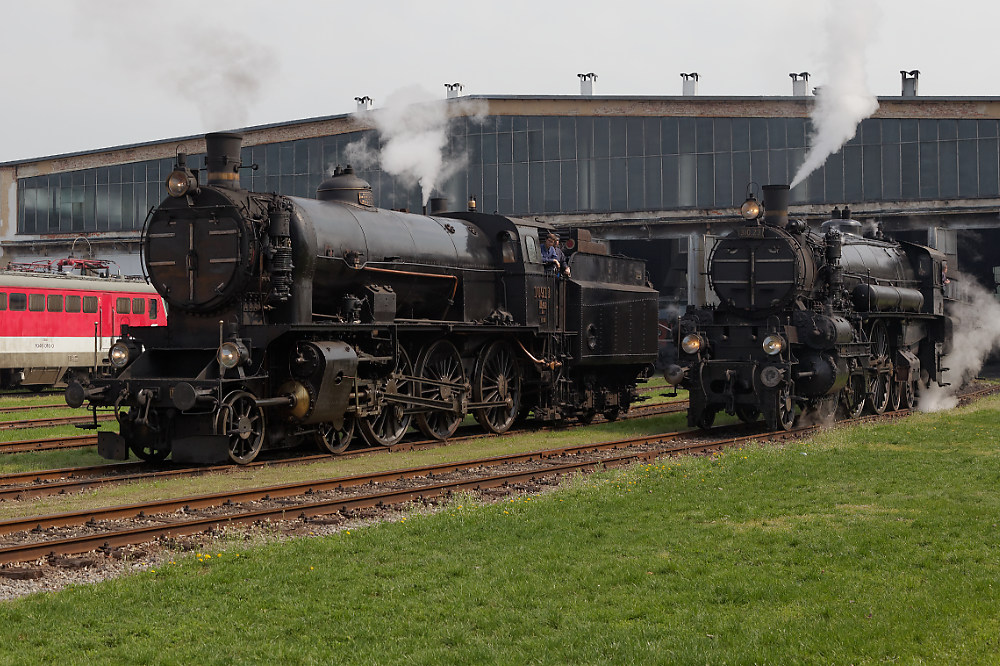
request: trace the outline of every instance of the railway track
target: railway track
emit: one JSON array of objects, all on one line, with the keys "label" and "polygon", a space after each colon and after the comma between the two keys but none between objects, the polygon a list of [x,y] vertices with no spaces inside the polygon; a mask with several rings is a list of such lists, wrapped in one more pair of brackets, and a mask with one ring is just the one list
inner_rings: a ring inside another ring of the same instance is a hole
[{"label": "railway track", "polygon": [[55,403],[32,405],[18,405],[0,406],[0,413],[9,413],[27,411],[39,409],[67,409],[70,407],[64,402],[60,403]]},{"label": "railway track", "polygon": [[[231,471],[235,468],[230,464],[212,466],[158,467],[142,462],[130,462],[81,467],[34,471],[0,475],[0,500],[23,500],[28,498],[72,493],[91,489],[97,486],[118,484],[132,481],[194,476]],[[293,464],[304,464],[331,459],[434,448],[451,443],[456,443],[484,437],[480,431],[475,434],[450,438],[446,443],[436,440],[414,439],[389,447],[368,447],[352,450],[337,456],[326,454],[304,455],[288,458],[258,461],[242,467],[244,469]],[[644,406],[628,413],[621,419],[632,419],[673,413],[687,409],[686,402]],[[96,444],[96,436],[83,436],[94,440],[88,444],[70,442],[66,448]],[[524,432],[525,428],[510,432]]]},{"label": "railway track", "polygon": [[[94,422],[94,415],[76,415],[78,416],[40,418],[11,421],[0,421],[0,430],[22,429],[68,425],[82,425]],[[114,420],[114,414],[101,414],[97,416],[97,422],[105,422]]]},{"label": "railway track", "polygon": [[[413,501],[433,502],[459,491],[489,492],[499,488],[504,494],[526,485],[534,487],[562,476],[682,454],[709,453],[756,439],[801,437],[823,426],[816,425],[770,433],[757,432],[724,437],[692,437],[694,431],[683,431],[426,466],[368,474],[336,477],[82,511],[0,521],[0,532],[9,542],[0,546],[0,565],[96,551],[109,552],[117,547],[145,543],[162,538],[193,534],[230,525],[276,520],[306,523],[324,516],[335,516],[324,520],[341,520],[358,510],[390,507]],[[993,387],[964,397],[964,402],[999,389]],[[865,416],[856,421],[883,420],[887,415]],[[897,418],[910,412],[899,411],[887,416]]]}]

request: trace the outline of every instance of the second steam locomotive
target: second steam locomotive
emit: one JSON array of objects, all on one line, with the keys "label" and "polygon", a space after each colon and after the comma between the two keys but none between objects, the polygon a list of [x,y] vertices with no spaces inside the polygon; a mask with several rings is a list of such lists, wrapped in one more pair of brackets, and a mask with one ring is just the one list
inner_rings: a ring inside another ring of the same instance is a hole
[{"label": "second steam locomotive", "polygon": [[691,307],[675,325],[676,360],[666,370],[667,381],[690,390],[688,425],[710,428],[717,413],[725,411],[749,422],[762,416],[770,429],[791,429],[798,410],[824,419],[839,410],[857,416],[866,408],[875,413],[913,406],[918,388],[936,382],[943,385],[942,357],[949,351],[952,323],[945,306],[946,263],[944,254],[927,247],[862,235],[862,225],[840,210],[816,232],[803,222],[787,218],[788,186],[764,186],[763,207],[752,195],[741,208],[745,223],[720,240],[710,256],[708,278],[719,301],[716,307]]},{"label": "second steam locomotive", "polygon": [[412,423],[430,438],[448,438],[469,413],[486,429],[500,434],[529,413],[544,421],[589,420],[599,413],[612,420],[636,398],[636,381],[650,370],[657,355],[657,292],[649,286],[643,262],[611,255],[583,231],[576,232],[570,278],[546,268],[538,238],[546,226],[525,220],[468,211],[428,216],[376,209],[370,186],[347,169],[320,184],[316,200],[247,191],[239,183],[241,136],[221,132],[206,137],[208,182],[202,185],[181,157],[167,182],[169,197],[150,215],[143,233],[143,260],[151,282],[169,306],[169,327],[132,327],[109,351],[115,375],[73,384],[66,390],[69,404],[115,409],[121,433],[99,433],[99,451],[105,458],[124,459],[130,451],[148,460],[251,462],[262,449],[314,439],[328,452],[342,452],[357,429],[370,445],[395,445]]}]

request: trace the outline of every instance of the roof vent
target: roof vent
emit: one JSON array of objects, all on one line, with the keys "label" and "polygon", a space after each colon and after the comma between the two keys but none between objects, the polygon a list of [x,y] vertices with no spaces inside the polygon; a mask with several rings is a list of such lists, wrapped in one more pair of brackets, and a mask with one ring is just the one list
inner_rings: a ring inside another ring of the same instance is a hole
[{"label": "roof vent", "polygon": [[597,75],[592,72],[588,73],[583,73],[577,74],[580,80],[580,95],[589,97],[593,95],[593,82],[597,80]]},{"label": "roof vent", "polygon": [[697,95],[699,76],[698,72],[693,72],[689,73],[680,73],[680,76],[683,78],[682,91],[683,96],[693,96]]},{"label": "roof vent", "polygon": [[793,85],[792,90],[792,95],[796,97],[803,97],[808,95],[808,81],[810,76],[808,72],[802,72],[800,73],[790,73],[789,76],[791,77]]},{"label": "roof vent", "polygon": [[905,97],[915,97],[918,93],[918,84],[919,70],[910,70],[912,71],[901,70],[902,86],[901,95]]},{"label": "roof vent", "polygon": [[461,83],[455,82],[457,83],[444,84],[447,91],[447,99],[457,98],[464,87]]},{"label": "roof vent", "polygon": [[372,98],[366,95],[361,97],[355,97],[355,101],[357,102],[357,111],[368,111],[372,109],[373,102]]}]

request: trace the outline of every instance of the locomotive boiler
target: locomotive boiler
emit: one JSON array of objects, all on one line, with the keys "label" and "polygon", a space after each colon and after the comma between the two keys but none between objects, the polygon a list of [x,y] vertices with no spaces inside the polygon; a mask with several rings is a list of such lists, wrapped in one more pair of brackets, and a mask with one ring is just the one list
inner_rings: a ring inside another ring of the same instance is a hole
[{"label": "locomotive boiler", "polygon": [[370,186],[347,168],[320,184],[315,200],[247,191],[239,183],[241,136],[229,132],[206,136],[207,183],[186,167],[183,154],[167,182],[168,197],[149,216],[142,236],[143,260],[151,283],[169,305],[170,326],[158,328],[130,327],[109,352],[115,375],[69,386],[67,403],[115,410],[120,433],[99,433],[99,453],[106,458],[124,459],[130,450],[143,459],[250,463],[262,449],[289,446],[310,438],[328,452],[343,452],[357,429],[371,446],[397,444],[412,423],[430,438],[447,439],[470,413],[486,430],[501,434],[527,415],[549,422],[616,416],[636,399],[636,384],[656,360],[656,291],[649,286],[643,262],[611,255],[584,230],[574,231],[575,251],[570,254],[571,279],[546,269],[538,237],[550,228],[528,220],[466,211],[427,216],[377,209]]},{"label": "locomotive boiler", "polygon": [[799,412],[827,419],[837,410],[857,416],[866,408],[875,413],[913,406],[919,387],[942,381],[942,359],[951,341],[951,319],[946,313],[943,287],[947,268],[944,254],[928,247],[885,240],[880,234],[864,236],[861,223],[851,219],[849,209],[839,210],[817,230],[787,216],[788,186],[765,186],[763,206],[752,195],[740,209],[745,223],[720,240],[710,255],[708,277],[719,304],[712,307],[690,307],[675,327],[676,361],[664,371],[669,382],[690,390],[688,424],[708,428],[722,410],[749,423],[762,415],[770,429],[791,429]]}]

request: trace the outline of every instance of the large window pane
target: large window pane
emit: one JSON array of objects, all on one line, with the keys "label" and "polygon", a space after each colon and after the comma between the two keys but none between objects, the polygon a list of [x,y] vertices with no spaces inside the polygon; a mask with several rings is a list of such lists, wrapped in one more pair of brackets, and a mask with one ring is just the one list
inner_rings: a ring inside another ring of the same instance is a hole
[{"label": "large window pane", "polygon": [[[925,198],[937,198],[939,193],[938,174],[938,146],[936,142],[930,143],[920,142],[920,197]],[[923,125],[925,121],[921,121],[921,133],[923,137]]]},{"label": "large window pane", "polygon": [[919,144],[915,143],[903,143],[900,150],[901,156],[901,194],[902,198],[907,199],[917,198],[920,192],[919,187],[919,168],[920,164],[919,153]]},{"label": "large window pane", "polygon": [[[662,208],[662,187],[661,158],[657,156],[645,157],[643,161],[644,177],[644,186],[645,192],[644,207],[649,210],[656,210]],[[656,128],[660,127],[657,123]]]},{"label": "large window pane", "polygon": [[628,190],[627,163],[624,158],[620,158],[610,160],[610,175],[611,179],[610,190],[611,196],[610,209],[613,211],[623,211],[627,209],[628,203],[627,198]]},{"label": "large window pane", "polygon": [[1000,147],[996,138],[979,139],[978,161],[979,167],[979,196],[1000,196],[1000,169],[998,169],[998,157],[1000,157]]},{"label": "large window pane", "polygon": [[898,144],[888,144],[881,146],[882,160],[882,172],[883,196],[887,199],[898,199],[901,195],[900,148]]},{"label": "large window pane", "polygon": [[643,208],[645,200],[645,179],[643,171],[643,157],[629,157],[627,160],[627,206],[628,210],[637,210]]},{"label": "large window pane", "polygon": [[[978,165],[977,144],[976,140],[958,140],[958,179],[959,197],[975,197],[979,194],[978,177]],[[962,126],[960,122],[959,131],[962,134]],[[972,120],[973,130],[976,124]]]},{"label": "large window pane", "polygon": [[[953,140],[940,141],[938,145],[939,155],[939,196],[949,198],[958,196],[957,142]],[[957,125],[952,124],[947,126],[950,130],[954,130],[957,136]]]},{"label": "large window pane", "polygon": [[877,200],[882,198],[882,180],[881,145],[865,145],[861,147],[863,154],[863,199],[867,201]]}]

